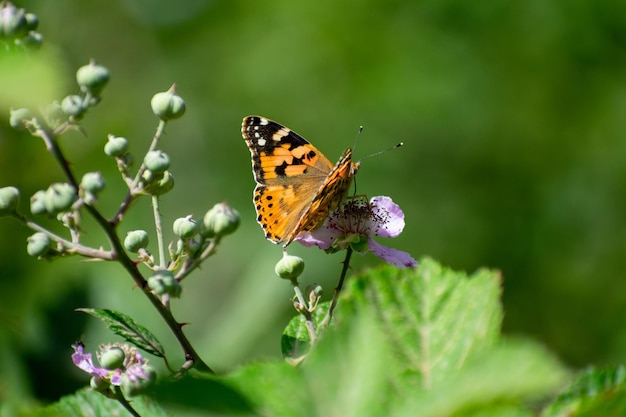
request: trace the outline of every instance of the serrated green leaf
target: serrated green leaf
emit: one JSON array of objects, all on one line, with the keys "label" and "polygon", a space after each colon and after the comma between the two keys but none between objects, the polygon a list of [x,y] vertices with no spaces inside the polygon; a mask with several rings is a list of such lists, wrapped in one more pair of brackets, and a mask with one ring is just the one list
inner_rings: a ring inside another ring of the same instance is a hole
[{"label": "serrated green leaf", "polygon": [[[82,417],[86,416],[95,417],[126,416],[131,414],[118,402],[108,398],[90,389],[85,388],[80,390],[73,395],[61,398],[58,402],[36,412],[33,416],[38,417]],[[132,397],[132,406],[141,416],[162,417],[171,416],[155,402],[148,397],[142,396]]]},{"label": "serrated green leaf", "polygon": [[590,417],[594,416],[615,417],[626,415],[626,370],[622,365],[613,367],[601,369],[590,368],[586,370],[573,381],[568,388],[559,395],[542,413],[542,417]]},{"label": "serrated green leaf", "polygon": [[566,379],[568,374],[556,358],[536,343],[520,340],[510,340],[498,344],[467,362],[466,366],[453,377],[431,390],[419,392],[414,395],[407,393],[402,397],[406,400],[404,407],[398,410],[394,417],[407,417],[415,415],[422,417],[461,417],[479,415],[499,415],[490,413],[503,405],[508,407],[550,396]]},{"label": "serrated green leaf", "polygon": [[78,308],[77,311],[81,311],[91,315],[103,321],[111,331],[120,336],[130,343],[145,351],[158,357],[165,357],[165,353],[163,347],[154,335],[145,327],[137,323],[130,317],[120,312],[114,310],[104,309]]},{"label": "serrated green leaf", "polygon": [[373,416],[414,417],[531,417],[534,413],[521,405],[553,394],[556,387],[563,383],[566,373],[556,359],[537,344],[524,341],[500,341],[498,335],[502,315],[499,303],[500,283],[498,274],[484,270],[470,276],[443,268],[431,260],[423,260],[418,271],[383,268],[371,271],[355,279],[351,277],[344,297],[340,301],[335,323],[321,338],[303,363],[295,369],[285,364],[258,364],[247,367],[224,379],[264,415],[315,417],[366,417]]},{"label": "serrated green leaf", "polygon": [[423,259],[417,269],[399,269],[391,267],[383,267],[356,277],[350,277],[344,296],[340,301],[337,318],[344,321],[351,320],[365,310],[373,309],[377,320],[393,345],[396,362],[401,366],[400,373],[404,376],[413,374],[413,383],[422,388],[430,388],[457,372],[472,355],[485,351],[497,340],[502,318],[500,302],[500,275],[496,271],[480,270],[471,276],[445,268],[431,259]]},{"label": "serrated green leaf", "polygon": [[[292,318],[284,330],[281,339],[281,350],[284,358],[296,359],[301,357],[309,351],[311,341],[309,332],[306,325],[306,319],[303,315],[299,314]],[[312,319],[315,329],[319,330],[319,326],[329,310],[330,302],[325,302],[319,304],[312,314]]]}]

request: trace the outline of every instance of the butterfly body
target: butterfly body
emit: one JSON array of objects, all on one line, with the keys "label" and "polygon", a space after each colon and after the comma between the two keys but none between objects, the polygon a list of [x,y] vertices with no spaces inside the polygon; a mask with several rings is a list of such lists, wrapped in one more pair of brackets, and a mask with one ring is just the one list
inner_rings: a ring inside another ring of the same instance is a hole
[{"label": "butterfly body", "polygon": [[242,134],[251,153],[254,178],[257,184],[254,191],[254,201],[258,222],[264,230],[267,240],[288,246],[301,232],[314,230],[322,224],[329,214],[345,197],[349,189],[351,182],[359,167],[359,162],[352,162],[352,149],[346,149],[337,163],[333,164],[319,151],[301,136],[280,124],[260,116],[248,116],[243,119]]}]

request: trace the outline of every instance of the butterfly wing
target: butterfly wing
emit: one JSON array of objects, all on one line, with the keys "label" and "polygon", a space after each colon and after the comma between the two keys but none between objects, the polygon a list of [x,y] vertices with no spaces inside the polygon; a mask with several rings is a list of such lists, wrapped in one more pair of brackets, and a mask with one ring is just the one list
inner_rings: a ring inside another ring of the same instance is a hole
[{"label": "butterfly wing", "polygon": [[264,230],[267,238],[273,242],[289,244],[302,229],[302,220],[309,211],[313,201],[335,167],[326,157],[300,135],[277,123],[259,116],[248,116],[242,122],[242,134],[251,153],[254,178],[257,184],[254,193],[254,201],[258,222]]},{"label": "butterfly wing", "polygon": [[316,193],[306,210],[301,217],[293,233],[288,236],[286,240],[287,244],[291,242],[301,231],[312,231],[322,224],[328,216],[329,212],[335,209],[345,198],[349,190],[351,182],[359,167],[359,162],[352,162],[352,149],[346,149],[339,160]]}]

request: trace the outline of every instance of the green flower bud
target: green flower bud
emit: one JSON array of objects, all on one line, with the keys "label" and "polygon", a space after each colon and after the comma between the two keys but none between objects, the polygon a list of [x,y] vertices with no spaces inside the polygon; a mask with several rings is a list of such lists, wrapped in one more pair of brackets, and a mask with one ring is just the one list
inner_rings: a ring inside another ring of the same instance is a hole
[{"label": "green flower bud", "polygon": [[168,91],[155,94],[151,100],[151,105],[153,113],[160,119],[164,121],[172,120],[181,117],[185,111],[185,102],[181,97],[175,94],[175,84]]},{"label": "green flower bud", "polygon": [[191,215],[185,217],[176,219],[173,224],[173,232],[180,238],[188,238],[193,236],[197,232],[199,227],[195,220],[194,220]]},{"label": "green flower bud", "polygon": [[32,50],[36,50],[40,48],[43,41],[43,36],[39,33],[34,31],[30,31],[27,35],[21,38],[16,40],[15,43],[22,46],[27,49]]},{"label": "green flower bud", "polygon": [[98,392],[103,392],[107,391],[110,387],[110,381],[101,377],[97,376],[93,376],[90,380],[90,384],[91,388]]},{"label": "green flower bud", "polygon": [[105,185],[105,181],[103,177],[100,172],[90,172],[83,175],[80,185],[84,190],[95,194],[104,189]]},{"label": "green flower bud", "polygon": [[185,244],[182,248],[186,248],[190,258],[194,259],[198,255],[200,254],[202,249],[204,249],[204,245],[205,241],[201,236],[196,235],[192,238],[188,238],[185,242],[179,241]]},{"label": "green flower bud", "polygon": [[112,346],[105,351],[100,354],[99,361],[102,367],[108,370],[114,370],[122,368],[125,358],[125,354],[124,350],[117,346]]},{"label": "green flower bud", "polygon": [[128,232],[124,240],[124,246],[128,251],[136,253],[141,249],[147,247],[149,242],[148,233],[143,230],[137,230]]},{"label": "green flower bud", "polygon": [[123,155],[127,152],[128,146],[128,140],[123,137],[116,137],[113,135],[109,134],[107,143],[105,144],[104,151],[106,155],[113,157],[119,157]]},{"label": "green flower bud", "polygon": [[32,31],[36,30],[38,26],[39,21],[37,15],[36,15],[32,13],[26,13],[24,17],[25,17],[26,22],[27,30]]},{"label": "green flower bud", "polygon": [[77,95],[69,95],[62,100],[61,105],[62,110],[66,115],[74,117],[76,119],[81,119],[87,109],[83,105],[83,101],[81,97]]},{"label": "green flower bud", "polygon": [[26,123],[27,122],[33,119],[34,115],[29,109],[25,108],[21,108],[17,109],[11,109],[10,116],[10,123],[11,127],[19,130],[23,130],[27,128]]},{"label": "green flower bud", "polygon": [[165,294],[169,294],[171,297],[178,298],[182,290],[180,283],[175,278],[172,272],[168,270],[156,270],[148,279],[148,285],[151,290],[160,297]]},{"label": "green flower bud", "polygon": [[170,191],[174,186],[174,180],[173,176],[169,171],[165,171],[158,179],[155,179],[152,171],[146,170],[143,177],[144,179],[147,177],[151,177],[151,179],[144,187],[144,192],[150,195],[159,196],[157,195],[162,195]]},{"label": "green flower bud", "polygon": [[23,9],[19,9],[12,5],[7,5],[4,7],[0,8],[0,24],[1,34],[9,38],[19,38],[27,34],[29,30],[25,10]]},{"label": "green flower bud", "polygon": [[19,190],[15,187],[10,186],[6,187],[0,188],[0,216],[5,216],[10,214],[16,211],[18,205],[20,200],[20,195]]},{"label": "green flower bud", "polygon": [[278,262],[275,267],[275,272],[279,277],[283,279],[294,280],[302,274],[305,265],[303,259],[299,257],[285,254]]},{"label": "green flower bud", "polygon": [[139,371],[131,368],[121,375],[121,384],[120,386],[125,396],[135,396],[140,394],[149,386],[156,381],[156,372],[149,364],[144,364],[140,365],[136,365],[141,367]]},{"label": "green flower bud", "polygon": [[168,247],[170,253],[170,257],[173,258],[180,256],[183,252],[185,248],[185,242],[181,239],[177,239],[177,240],[174,245],[174,242],[170,242],[170,243]]},{"label": "green flower bud", "polygon": [[88,65],[83,66],[78,69],[76,75],[76,80],[82,92],[89,93],[94,96],[99,96],[105,86],[108,82],[110,77],[108,69],[105,67],[95,64],[92,60]]},{"label": "green flower bud", "polygon": [[321,297],[323,294],[323,288],[321,285],[317,284],[313,283],[315,284],[309,284],[305,289],[305,293],[308,293],[310,297]]},{"label": "green flower bud", "polygon": [[52,243],[49,237],[45,233],[37,232],[27,238],[27,253],[31,256],[36,257],[40,257],[46,254],[51,248]]},{"label": "green flower bud", "polygon": [[168,169],[170,165],[170,160],[169,156],[165,153],[159,150],[155,150],[147,153],[144,158],[144,163],[147,169],[151,171],[155,174],[159,174],[162,173]]},{"label": "green flower bud", "polygon": [[30,207],[31,213],[36,215],[43,214],[47,212],[46,208],[45,201],[46,192],[44,190],[40,190],[31,196],[30,201]]},{"label": "green flower bud", "polygon": [[240,217],[238,212],[230,207],[226,202],[216,203],[205,215],[204,214],[201,232],[202,236],[206,238],[211,238],[215,236],[225,236],[234,232],[238,228],[240,221]]},{"label": "green flower bud", "polygon": [[71,185],[67,183],[53,183],[46,191],[44,202],[46,210],[49,214],[55,214],[70,209],[72,205],[78,198],[76,189]]}]

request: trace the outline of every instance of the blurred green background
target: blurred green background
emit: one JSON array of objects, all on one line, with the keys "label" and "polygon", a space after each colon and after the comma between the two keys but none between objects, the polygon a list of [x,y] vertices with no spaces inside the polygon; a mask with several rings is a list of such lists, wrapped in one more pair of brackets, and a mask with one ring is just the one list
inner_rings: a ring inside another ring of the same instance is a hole
[{"label": "blurred green background", "polygon": [[[169,124],[162,148],[172,157],[176,188],[161,200],[165,225],[186,214],[200,216],[216,202],[226,201],[242,213],[241,229],[223,242],[217,254],[185,282],[183,298],[172,303],[175,314],[204,358],[214,369],[227,370],[260,358],[280,356],[280,333],[290,317],[290,286],[276,278],[272,268],[281,255],[280,248],[266,241],[254,218],[249,153],[240,135],[241,118],[257,113],[287,125],[311,141],[333,161],[353,142],[360,124],[365,128],[355,152],[357,159],[404,141],[405,147],[364,161],[357,179],[359,194],[391,196],[406,212],[406,229],[400,238],[385,243],[419,257],[427,254],[454,268],[470,271],[485,266],[503,271],[504,331],[538,338],[572,367],[623,362],[626,355],[626,283],[624,271],[626,248],[626,2],[604,1],[488,0],[360,1],[272,2],[189,0],[176,2],[157,0],[90,2],[75,0],[35,0],[17,4],[38,15],[45,46],[27,62],[32,74],[0,64],[0,186],[15,185],[22,189],[24,212],[32,193],[64,178],[39,139],[8,128],[8,109],[77,93],[73,72],[93,57],[113,74],[101,104],[90,111],[84,123],[87,137],[71,131],[60,140],[78,174],[99,169],[109,182],[98,206],[109,218],[125,192],[113,162],[101,152],[108,133],[127,137],[137,159],[141,158],[158,124],[149,107],[150,97],[175,82],[188,107],[185,117]],[[79,338],[93,351],[99,343],[116,340],[100,323],[72,310],[79,307],[114,308],[131,315],[159,335],[177,366],[181,353],[154,312],[119,266],[71,258],[49,263],[28,258],[24,247],[29,230],[10,219],[0,220],[0,400],[50,402],[86,383],[86,377],[72,368],[70,343]],[[294,246],[290,251],[305,258],[307,265],[302,281],[323,283],[328,297],[339,274],[341,257]],[[124,220],[119,232],[152,226],[149,202],[141,201]],[[85,218],[85,239],[93,245],[107,244],[93,223]],[[354,259],[355,270],[380,262],[370,255]],[[38,219],[58,231],[55,223]]]}]

